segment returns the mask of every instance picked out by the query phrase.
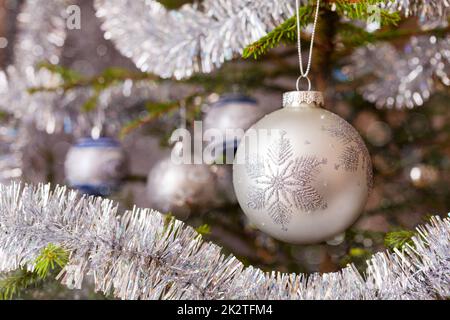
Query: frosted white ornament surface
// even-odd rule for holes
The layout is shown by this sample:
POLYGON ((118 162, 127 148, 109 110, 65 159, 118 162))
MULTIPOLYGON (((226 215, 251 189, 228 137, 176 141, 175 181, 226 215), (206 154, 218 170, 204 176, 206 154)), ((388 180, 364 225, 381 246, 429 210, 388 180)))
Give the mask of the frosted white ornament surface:
POLYGON ((292 243, 313 243, 329 239, 347 229, 358 217, 364 208, 372 182, 372 169, 369 154, 361 138, 355 129, 344 120, 332 113, 323 109, 304 104, 296 108, 290 107, 279 110, 265 117, 257 123, 246 133, 238 149, 234 165, 233 182, 238 200, 244 212, 257 228, 280 240, 292 243), (256 132, 257 142, 249 140, 252 132, 256 132), (268 129, 270 134, 266 137, 260 129, 268 129))
POLYGON ((116 188, 126 173, 126 158, 123 149, 117 144, 109 141, 105 141, 100 141, 92 140, 86 141, 73 146, 69 150, 65 162, 65 169, 66 179, 71 186, 79 188, 116 188))
POLYGON ((232 195, 224 190, 223 186, 224 180, 231 180, 231 178, 227 178, 225 169, 220 169, 220 175, 217 171, 215 174, 207 164, 174 164, 170 157, 159 161, 150 172, 148 178, 147 191, 150 202, 153 207, 165 213, 171 212, 178 218, 182 220, 187 219, 194 212, 199 213, 209 209, 219 207, 232 200, 232 195))
POLYGON ((225 134, 227 129, 241 129, 246 130, 264 115, 262 111, 255 102, 245 102, 237 100, 219 106, 213 107, 209 110, 204 120, 204 129, 217 129, 225 134))

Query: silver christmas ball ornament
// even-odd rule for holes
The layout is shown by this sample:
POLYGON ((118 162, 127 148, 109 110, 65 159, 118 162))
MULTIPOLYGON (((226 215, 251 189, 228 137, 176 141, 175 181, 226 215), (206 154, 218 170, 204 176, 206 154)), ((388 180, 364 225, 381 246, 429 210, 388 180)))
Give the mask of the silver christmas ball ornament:
MULTIPOLYGON (((171 213, 179 219, 184 220, 188 218, 193 213, 202 213, 208 210, 220 207, 232 200, 232 195, 225 187, 227 180, 231 187, 231 173, 227 173, 225 169, 217 169, 205 164, 179 164, 174 162, 170 156, 161 160, 153 167, 148 176, 147 189, 148 196, 152 207, 164 213, 171 213)), ((177 144, 174 148, 175 150, 180 146, 177 144)))
POLYGON ((229 149, 236 150, 242 135, 247 129, 262 117, 264 113, 258 105, 256 100, 250 97, 240 94, 228 94, 221 97, 218 101, 211 105, 204 118, 203 123, 203 128, 205 132, 211 129, 217 130, 222 135, 223 140, 215 146, 216 154, 220 154, 229 149), (234 136, 233 133, 237 133, 241 130, 241 136, 234 136))
POLYGON ((96 139, 86 138, 80 140, 70 148, 67 154, 65 162, 65 173, 67 182, 70 186, 90 195, 95 195, 106 196, 118 189, 124 177, 127 173, 127 165, 126 156, 119 142, 111 138, 102 138, 96 139))
POLYGON ((351 125, 338 116, 320 107, 324 105, 321 92, 307 91, 293 91, 284 94, 283 108, 266 116, 250 128, 242 139, 236 154, 233 170, 233 182, 238 201, 247 217, 256 227, 277 239, 294 244, 310 244, 328 240, 343 232, 357 219, 364 207, 372 184, 372 167, 369 153, 361 137, 351 125))

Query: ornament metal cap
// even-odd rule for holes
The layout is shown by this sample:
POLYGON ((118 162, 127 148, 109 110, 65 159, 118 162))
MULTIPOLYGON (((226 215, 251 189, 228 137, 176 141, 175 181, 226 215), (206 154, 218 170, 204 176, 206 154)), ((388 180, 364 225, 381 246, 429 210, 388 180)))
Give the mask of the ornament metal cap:
POLYGON ((283 94, 283 107, 303 107, 307 106, 311 107, 312 104, 315 104, 316 107, 324 106, 324 98, 322 92, 318 91, 291 91, 283 94))

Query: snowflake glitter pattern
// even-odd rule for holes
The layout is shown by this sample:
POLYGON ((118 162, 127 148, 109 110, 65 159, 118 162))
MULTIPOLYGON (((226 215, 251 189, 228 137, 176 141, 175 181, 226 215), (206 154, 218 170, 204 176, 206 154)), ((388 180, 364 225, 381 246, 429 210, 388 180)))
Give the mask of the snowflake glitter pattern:
POLYGON ((362 168, 366 173, 366 183, 369 193, 373 186, 373 175, 370 155, 362 139, 353 127, 343 119, 333 114, 333 124, 331 125, 322 127, 322 130, 326 131, 333 137, 338 139, 343 144, 347 145, 340 156, 340 162, 334 166, 337 170, 341 167, 343 167, 345 171, 354 172, 360 167, 360 160, 362 160, 362 168))
POLYGON ((294 213, 294 209, 309 213, 316 210, 327 208, 327 204, 321 195, 312 185, 316 176, 320 171, 319 166, 328 163, 326 159, 319 160, 314 156, 304 156, 293 158, 293 152, 291 142, 286 136, 286 131, 280 131, 280 138, 273 142, 269 147, 263 159, 258 159, 258 156, 249 157, 246 162, 246 171, 249 177, 253 179, 255 184, 250 187, 247 194, 248 199, 247 206, 252 209, 257 210, 261 210, 266 209, 272 220, 277 224, 281 225, 283 231, 287 231, 287 226, 291 220, 294 213))

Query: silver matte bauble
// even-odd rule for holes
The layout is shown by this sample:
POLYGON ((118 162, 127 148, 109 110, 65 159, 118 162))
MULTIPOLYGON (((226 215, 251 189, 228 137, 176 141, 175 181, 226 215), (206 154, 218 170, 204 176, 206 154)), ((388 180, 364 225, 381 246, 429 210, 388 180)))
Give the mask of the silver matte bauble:
POLYGON ((118 188, 127 172, 126 157, 122 148, 116 140, 109 138, 105 138, 95 139, 87 138, 81 140, 70 148, 67 154, 65 162, 65 171, 66 179, 70 186, 90 195, 97 195, 106 196, 110 194, 118 188))
POLYGON ((218 145, 217 148, 218 152, 228 149, 236 149, 241 137, 234 138, 231 134, 232 131, 237 130, 242 131, 241 136, 252 125, 262 117, 264 113, 258 105, 256 100, 253 99, 244 95, 236 94, 223 95, 216 103, 214 103, 208 111, 203 121, 203 128, 205 132, 210 129, 218 130, 223 138, 223 144, 218 145), (227 129, 229 133, 227 138, 227 129))
POLYGON ((208 210, 222 206, 232 201, 232 194, 225 188, 227 180, 231 188, 231 173, 205 164, 177 164, 172 161, 171 156, 160 161, 153 167, 148 176, 147 189, 148 196, 152 207, 164 213, 171 213, 179 219, 184 220, 188 218, 192 213, 202 213, 208 210))
POLYGON ((323 98, 320 92, 290 92, 285 94, 283 104, 284 108, 267 115, 248 130, 242 140, 237 152, 233 169, 233 183, 238 200, 245 214, 256 227, 277 239, 290 243, 299 244, 315 243, 329 239, 345 230, 357 219, 364 207, 372 184, 372 169, 370 155, 361 137, 351 125, 338 116, 319 107, 323 104, 323 98))

